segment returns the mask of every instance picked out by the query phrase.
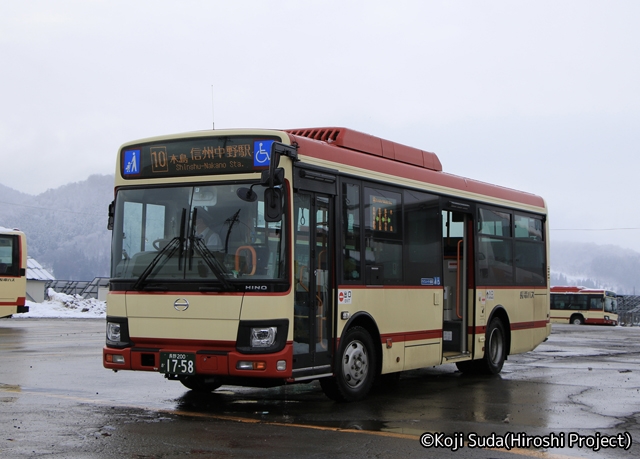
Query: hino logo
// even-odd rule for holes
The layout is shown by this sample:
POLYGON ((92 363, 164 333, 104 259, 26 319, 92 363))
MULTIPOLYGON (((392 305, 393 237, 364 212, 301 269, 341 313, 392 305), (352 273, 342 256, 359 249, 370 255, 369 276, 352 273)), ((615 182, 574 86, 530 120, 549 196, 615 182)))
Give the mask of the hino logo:
POLYGON ((180 299, 176 299, 174 303, 174 307, 176 310, 181 312, 187 310, 189 306, 189 302, 185 299, 184 298, 180 299))
POLYGON ((267 291, 268 289, 269 288, 265 285, 246 285, 245 288, 245 290, 254 291, 267 291))

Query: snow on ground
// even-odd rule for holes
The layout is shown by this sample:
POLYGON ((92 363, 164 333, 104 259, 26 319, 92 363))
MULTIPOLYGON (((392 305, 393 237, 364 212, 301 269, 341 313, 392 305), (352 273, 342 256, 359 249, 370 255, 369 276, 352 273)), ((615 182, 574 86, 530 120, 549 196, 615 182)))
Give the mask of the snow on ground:
POLYGON ((52 288, 47 291, 49 299, 41 303, 27 301, 26 304, 29 308, 29 313, 14 314, 12 318, 104 318, 106 315, 106 303, 93 298, 85 299, 78 295, 69 295, 62 293, 55 292, 52 288))

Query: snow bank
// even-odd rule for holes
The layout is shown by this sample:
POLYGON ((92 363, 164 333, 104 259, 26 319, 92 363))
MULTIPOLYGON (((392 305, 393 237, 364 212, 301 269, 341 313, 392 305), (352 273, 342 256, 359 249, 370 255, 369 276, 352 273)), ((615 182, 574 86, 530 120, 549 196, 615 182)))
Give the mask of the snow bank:
POLYGON ((18 314, 13 315, 14 318, 102 318, 106 317, 106 302, 91 298, 85 299, 78 295, 68 295, 63 293, 59 293, 50 288, 47 293, 48 293, 49 300, 39 303, 27 301, 26 304, 30 309, 28 313, 18 314))

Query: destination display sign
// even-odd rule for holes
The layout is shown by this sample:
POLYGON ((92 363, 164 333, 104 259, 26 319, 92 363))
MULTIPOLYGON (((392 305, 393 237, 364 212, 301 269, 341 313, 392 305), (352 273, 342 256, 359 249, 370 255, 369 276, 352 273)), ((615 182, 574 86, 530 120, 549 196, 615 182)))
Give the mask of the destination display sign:
POLYGON ((121 174, 124 179, 140 179, 184 176, 230 174, 260 171, 269 167, 271 147, 274 141, 281 140, 276 137, 227 136, 223 137, 207 137, 173 140, 126 147, 121 152, 121 174))
POLYGON ((398 230, 397 220, 399 216, 397 212, 401 197, 398 193, 382 191, 368 188, 365 188, 365 192, 368 198, 368 206, 369 210, 366 216, 366 223, 368 228, 381 233, 390 234, 395 234, 398 230))

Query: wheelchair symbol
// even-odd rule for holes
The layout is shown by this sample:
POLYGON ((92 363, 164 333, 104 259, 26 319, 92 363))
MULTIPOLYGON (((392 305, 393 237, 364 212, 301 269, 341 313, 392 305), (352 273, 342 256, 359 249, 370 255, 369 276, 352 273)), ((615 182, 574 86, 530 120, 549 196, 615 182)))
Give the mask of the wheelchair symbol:
POLYGON ((254 141, 254 152, 253 163, 254 167, 265 167, 270 165, 271 148, 274 142, 275 141, 266 140, 262 141, 254 141))

